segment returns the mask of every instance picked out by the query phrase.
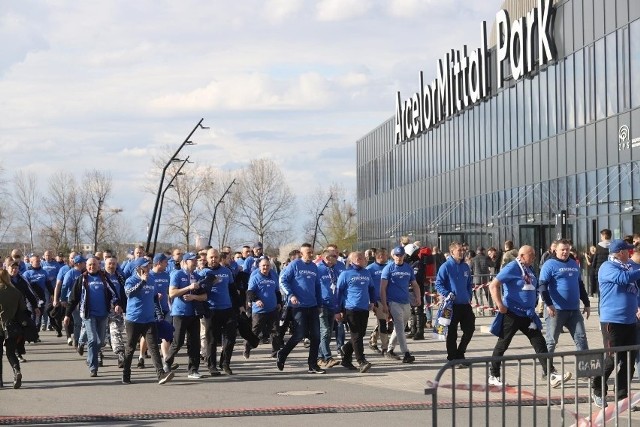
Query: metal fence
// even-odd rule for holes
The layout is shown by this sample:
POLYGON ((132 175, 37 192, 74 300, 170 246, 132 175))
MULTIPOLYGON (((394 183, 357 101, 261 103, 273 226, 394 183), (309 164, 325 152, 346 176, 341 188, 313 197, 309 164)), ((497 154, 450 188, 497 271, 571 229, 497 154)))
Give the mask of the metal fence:
POLYGON ((608 381, 607 406, 603 409, 596 406, 591 399, 591 378, 604 374, 605 358, 610 353, 617 368, 621 360, 619 352, 624 352, 628 366, 635 366, 635 360, 631 359, 631 351, 640 349, 640 345, 583 351, 559 352, 552 354, 525 354, 497 357, 485 357, 465 359, 463 366, 460 361, 450 361, 440 369, 434 379, 428 382, 424 393, 432 398, 432 426, 448 425, 491 426, 501 425, 524 426, 582 426, 619 425, 640 426, 640 412, 635 411, 636 405, 640 405, 640 384, 627 372, 628 397, 617 401, 618 381, 615 368, 608 381), (543 377, 542 362, 549 368, 553 364, 559 375, 571 374, 571 379, 560 384, 558 388, 553 388, 549 379, 543 377), (488 381, 491 362, 500 362, 502 386, 490 385, 488 381))

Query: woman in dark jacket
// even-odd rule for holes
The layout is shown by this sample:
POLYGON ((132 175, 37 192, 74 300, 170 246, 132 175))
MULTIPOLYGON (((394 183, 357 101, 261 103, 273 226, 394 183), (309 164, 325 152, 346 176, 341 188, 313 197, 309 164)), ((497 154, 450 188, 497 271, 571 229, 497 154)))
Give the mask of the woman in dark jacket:
POLYGON ((20 363, 16 354, 16 349, 17 339, 15 329, 10 325, 23 325, 25 308, 24 298, 20 292, 11 284, 11 280, 9 274, 6 270, 0 270, 0 387, 3 387, 2 378, 2 352, 6 346, 6 355, 14 373, 14 380, 13 387, 16 389, 21 387, 22 375, 20 369, 20 363))

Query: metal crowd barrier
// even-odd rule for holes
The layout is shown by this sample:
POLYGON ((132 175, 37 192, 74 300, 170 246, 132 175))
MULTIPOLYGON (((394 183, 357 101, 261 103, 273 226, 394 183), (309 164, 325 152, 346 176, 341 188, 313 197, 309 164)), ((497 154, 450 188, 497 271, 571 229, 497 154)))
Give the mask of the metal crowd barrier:
MULTIPOLYGON (((478 274, 473 276, 476 282, 478 281, 481 283, 473 285, 473 298, 471 304, 477 314, 484 316, 488 311, 490 315, 494 315, 495 310, 493 301, 489 291, 489 284, 496 274, 478 274)), ((426 276, 424 298, 425 306, 425 311, 437 311, 438 307, 438 294, 435 289, 435 276, 426 276)))
POLYGON ((432 398, 432 426, 448 425, 449 417, 452 425, 519 426, 592 426, 617 425, 640 426, 640 412, 636 412, 640 404, 640 385, 627 371, 628 398, 615 402, 618 383, 615 369, 608 380, 607 407, 602 409, 594 405, 591 398, 591 379, 604 373, 604 357, 613 352, 614 364, 618 366, 619 352, 626 351, 628 366, 635 366, 635 360, 631 360, 631 350, 640 350, 640 345, 615 348, 545 354, 525 354, 497 357, 465 358, 463 366, 460 361, 450 361, 440 369, 433 380, 427 382, 425 394, 432 398), (542 378, 543 371, 540 363, 547 363, 547 372, 552 360, 558 374, 571 373, 571 379, 554 389, 548 380, 542 378), (501 362, 501 378, 504 386, 488 385, 490 362, 501 362))

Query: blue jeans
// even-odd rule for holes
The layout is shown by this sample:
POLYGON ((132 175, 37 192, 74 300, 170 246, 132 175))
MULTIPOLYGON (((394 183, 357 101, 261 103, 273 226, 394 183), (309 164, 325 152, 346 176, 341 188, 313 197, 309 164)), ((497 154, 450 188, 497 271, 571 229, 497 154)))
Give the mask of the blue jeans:
POLYGON ((337 350, 340 350, 341 348, 345 343, 345 333, 344 322, 339 321, 335 321, 337 322, 334 322, 334 326, 336 337, 336 344, 337 350))
POLYGON ((292 307, 292 314, 294 325, 294 329, 293 334, 284 346, 278 353, 278 357, 279 361, 284 362, 289 354, 293 349, 306 335, 310 340, 308 363, 309 368, 317 366, 318 353, 320 338, 320 326, 318 308, 314 307, 292 307))
POLYGON ((87 334, 88 347, 87 356, 87 360, 89 364, 89 371, 98 371, 98 355, 105 340, 106 328, 108 317, 104 316, 105 317, 90 317, 87 319, 83 319, 83 323, 87 334))
POLYGON ((556 317, 550 317, 545 307, 546 335, 546 344, 549 353, 553 353, 555 349, 557 342, 564 326, 568 329, 574 341, 578 351, 584 350, 588 350, 588 345, 583 318, 580 310, 556 310, 556 317))
POLYGON ((319 358, 325 361, 332 358, 330 347, 330 343, 333 329, 334 319, 335 313, 328 308, 322 307, 319 317, 320 327, 320 335, 319 354, 319 358))

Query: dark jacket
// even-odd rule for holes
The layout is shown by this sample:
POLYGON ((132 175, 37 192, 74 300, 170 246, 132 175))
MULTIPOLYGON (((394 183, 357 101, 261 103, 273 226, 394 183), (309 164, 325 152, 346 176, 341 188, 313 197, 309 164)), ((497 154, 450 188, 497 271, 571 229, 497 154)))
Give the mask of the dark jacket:
POLYGON ((596 247, 596 251, 593 257, 592 265, 593 267, 593 276, 596 281, 597 279, 599 270, 601 265, 608 260, 610 240, 606 240, 600 242, 596 247))
MULTIPOLYGON (((90 303, 89 292, 87 291, 88 285, 88 273, 86 270, 77 278, 72 289, 66 311, 66 316, 71 316, 76 306, 80 303, 80 312, 81 318, 85 319, 89 318, 89 307, 90 303)), ((104 288, 106 307, 106 311, 110 312, 112 305, 119 305, 118 297, 114 286, 102 270, 97 273, 101 277, 105 286, 104 288)))
POLYGON ((24 315, 26 308, 23 296, 20 291, 13 286, 2 283, 0 283, 0 335, 4 336, 4 332, 8 321, 15 320, 21 323, 25 320, 24 315))

